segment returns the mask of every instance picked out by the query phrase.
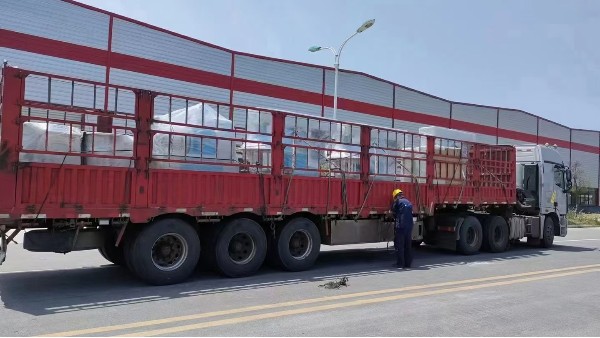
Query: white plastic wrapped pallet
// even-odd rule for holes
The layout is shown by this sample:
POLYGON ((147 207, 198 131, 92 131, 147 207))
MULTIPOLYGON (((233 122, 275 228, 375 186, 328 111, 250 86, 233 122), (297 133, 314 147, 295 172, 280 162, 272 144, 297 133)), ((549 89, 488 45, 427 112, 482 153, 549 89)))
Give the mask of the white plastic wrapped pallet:
MULTIPOLYGON (((242 134, 241 138, 245 139, 247 141, 240 144, 239 149, 241 153, 240 160, 244 161, 248 164, 253 165, 259 164, 259 165, 267 167, 271 165, 271 145, 270 145, 272 137, 268 135, 256 134, 242 134)), ((271 128, 271 124, 264 124, 261 129, 260 122, 260 112, 249 110, 243 122, 246 126, 246 131, 251 132, 270 133, 271 128)))
POLYGON ((218 165, 220 164, 237 164, 236 157, 236 147, 235 142, 219 138, 235 138, 235 133, 231 131, 215 130, 204 128, 209 127, 224 129, 232 129, 232 121, 222 116, 210 106, 199 103, 187 108, 183 108, 161 116, 156 116, 155 120, 166 121, 162 123, 158 122, 152 124, 153 130, 184 134, 187 136, 162 133, 157 133, 153 140, 153 158, 164 161, 152 161, 151 168, 166 168, 201 171, 238 172, 240 168, 236 166, 218 165), (169 160, 186 161, 207 161, 215 164, 203 164, 175 162, 169 162, 169 160), (187 124, 186 126, 174 125, 169 122, 187 124), (214 138, 205 137, 210 136, 214 138))
MULTIPOLYGON (((42 122, 23 122, 23 136, 22 145, 24 150, 28 150, 49 151, 67 153, 81 153, 82 132, 79 128, 66 125, 51 123, 47 124, 42 122), (46 134, 48 135, 46 144, 46 134)), ((46 154, 21 153, 19 161, 24 162, 53 163, 62 164, 64 159, 64 164, 78 165, 81 164, 81 156, 70 155, 46 154)))
MULTIPOLYGON (((123 134, 119 134, 95 132, 92 133, 86 132, 83 137, 84 141, 84 146, 83 151, 89 154, 110 156, 131 157, 133 156, 133 146, 134 140, 133 136, 123 134)), ((91 157, 87 157, 87 164, 90 165, 102 166, 123 167, 133 168, 134 166, 133 160, 109 158, 91 157)))

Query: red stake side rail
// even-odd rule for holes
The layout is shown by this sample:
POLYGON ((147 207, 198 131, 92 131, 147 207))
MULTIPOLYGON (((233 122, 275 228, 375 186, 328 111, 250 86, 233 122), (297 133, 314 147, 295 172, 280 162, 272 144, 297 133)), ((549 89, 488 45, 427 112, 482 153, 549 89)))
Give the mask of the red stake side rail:
POLYGON ((3 70, 0 147, 0 182, 3 192, 0 202, 0 224, 14 224, 23 219, 129 218, 134 222, 145 222, 161 214, 181 213, 196 217, 219 217, 248 212, 264 216, 278 216, 304 212, 335 217, 367 217, 388 212, 392 190, 399 187, 415 203, 415 213, 431 213, 440 205, 470 205, 477 207, 493 204, 513 204, 515 200, 515 147, 478 144, 280 111, 224 104, 183 96, 159 93, 33 72, 8 67, 3 70), (57 149, 51 132, 57 125, 68 131, 69 143, 67 149, 57 149), (46 126, 45 135, 32 144, 25 134, 31 123, 46 126))

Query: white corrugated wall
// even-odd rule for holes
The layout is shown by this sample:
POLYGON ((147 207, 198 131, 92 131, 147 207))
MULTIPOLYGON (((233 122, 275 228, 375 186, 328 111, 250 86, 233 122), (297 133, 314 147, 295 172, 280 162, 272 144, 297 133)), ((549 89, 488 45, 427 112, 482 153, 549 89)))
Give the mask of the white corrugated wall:
POLYGON ((108 44, 109 16, 105 14, 61 1, 17 0, 3 0, 0 4, 0 27, 4 29, 65 42, 107 50, 108 44))
POLYGON ((450 118, 450 102, 427 95, 422 93, 399 86, 395 86, 395 108, 397 109, 415 112, 445 118, 450 118))
POLYGON ((497 116, 497 109, 493 108, 470 105, 462 104, 452 104, 452 119, 461 121, 466 122, 480 124, 485 126, 496 127, 498 119, 497 116))
POLYGON ((571 156, 572 156, 571 162, 571 166, 574 166, 576 162, 581 166, 582 170, 581 172, 584 180, 579 183, 584 182, 586 186, 597 188, 598 186, 598 169, 600 165, 599 158, 598 154, 594 154, 589 152, 585 152, 576 150, 572 150, 571 156))
POLYGON ((318 93, 322 93, 323 79, 323 69, 316 67, 310 67, 296 64, 288 63, 242 55, 235 55, 235 64, 234 71, 235 77, 270 84, 307 91, 318 93))
MULTIPOLYGON (((364 75, 340 71, 338 81, 338 97, 392 108, 393 103, 393 85, 364 75)), ((325 91, 326 95, 333 96, 334 88, 334 71, 328 69, 325 74, 325 91)))
POLYGON ((539 123, 539 131, 538 135, 544 137, 552 138, 561 140, 566 141, 570 141, 570 129, 566 127, 560 125, 540 118, 539 123))
MULTIPOLYGON (((574 129, 571 131, 572 143, 577 143, 592 147, 596 147, 596 152, 584 151, 573 149, 571 153, 571 163, 572 167, 577 161, 582 165, 585 178, 590 187, 596 188, 600 187, 599 177, 600 161, 600 155, 598 150, 600 145, 600 132, 595 131, 578 130, 574 129)), ((575 148, 578 146, 574 145, 571 147, 575 148)))
POLYGON ((147 59, 215 73, 225 75, 231 75, 231 53, 223 50, 198 43, 137 24, 119 19, 115 19, 113 24, 112 47, 113 52, 139 57, 147 59))
POLYGON ((537 133, 537 117, 533 116, 521 111, 515 110, 499 109, 498 128, 526 133, 535 136, 537 133))

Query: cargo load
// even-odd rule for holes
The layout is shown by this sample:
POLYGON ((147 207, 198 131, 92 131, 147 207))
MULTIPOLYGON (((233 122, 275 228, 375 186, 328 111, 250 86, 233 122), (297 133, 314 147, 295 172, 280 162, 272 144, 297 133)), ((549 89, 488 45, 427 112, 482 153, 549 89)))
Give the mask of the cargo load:
POLYGON ((235 138, 235 133, 231 131, 218 130, 206 128, 232 129, 232 121, 222 116, 210 106, 200 103, 186 108, 182 108, 167 114, 156 116, 155 120, 164 122, 156 122, 152 124, 152 128, 155 132, 153 140, 153 154, 155 161, 151 163, 152 168, 163 169, 177 169, 203 171, 232 172, 240 171, 237 165, 236 143, 229 140, 235 138), (205 162, 207 164, 191 163, 192 162, 205 162), (178 125, 171 123, 186 124, 178 125))
MULTIPOLYGON (((83 136, 83 152, 94 155, 98 155, 124 157, 133 157, 133 151, 134 137, 126 134, 105 133, 99 132, 85 132, 83 136)), ((87 164, 101 166, 124 167, 134 168, 134 160, 125 159, 107 158, 94 156, 86 157, 87 164)))
POLYGON ((23 134, 22 145, 24 152, 20 154, 20 162, 30 162, 64 164, 77 165, 81 164, 81 157, 77 155, 66 155, 69 154, 77 154, 81 153, 81 146, 83 134, 80 128, 55 123, 35 122, 23 122, 23 134), (66 154, 33 153, 27 152, 27 150, 64 153, 66 154))

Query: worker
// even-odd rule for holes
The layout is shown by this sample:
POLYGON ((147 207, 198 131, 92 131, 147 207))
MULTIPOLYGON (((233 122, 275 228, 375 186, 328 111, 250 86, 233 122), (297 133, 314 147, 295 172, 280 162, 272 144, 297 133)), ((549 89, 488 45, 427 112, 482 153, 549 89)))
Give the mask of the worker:
POLYGON ((395 189, 393 192, 393 202, 391 210, 393 212, 395 219, 395 227, 394 246, 397 259, 396 266, 400 268, 410 268, 412 263, 412 238, 413 220, 412 211, 413 207, 409 200, 405 198, 401 189, 395 189))

